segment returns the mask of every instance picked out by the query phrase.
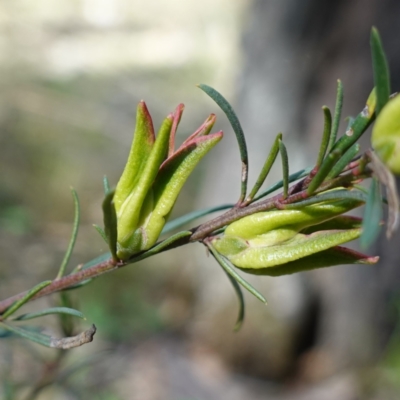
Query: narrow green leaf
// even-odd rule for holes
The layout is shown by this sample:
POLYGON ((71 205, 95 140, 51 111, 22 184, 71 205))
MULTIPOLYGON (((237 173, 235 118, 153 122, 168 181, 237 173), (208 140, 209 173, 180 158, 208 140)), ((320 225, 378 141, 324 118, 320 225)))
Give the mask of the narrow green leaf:
POLYGON ((110 251, 115 262, 118 260, 117 253, 117 237, 118 233, 117 228, 117 217, 114 203, 113 198, 114 200, 114 191, 108 193, 108 194, 103 201, 102 207, 103 211, 104 229, 107 239, 110 251))
POLYGON ((138 104, 136 116, 136 125, 132 144, 126 165, 122 175, 117 185, 115 193, 115 208, 119 214, 120 209, 137 184, 149 158, 154 145, 155 137, 152 119, 145 103, 142 101, 138 104))
POLYGON ((72 195, 74 200, 75 212, 73 228, 69 244, 63 260, 58 273, 56 279, 60 279, 64 275, 66 267, 69 261, 73 251, 78 233, 80 218, 80 206, 78 197, 77 193, 75 189, 71 188, 72 195))
POLYGON ((326 178, 327 179, 332 179, 338 176, 344 169, 353 159, 358 153, 360 149, 360 145, 356 142, 354 145, 350 147, 336 163, 328 174, 326 178))
POLYGON ((256 290, 252 285, 245 280, 232 268, 230 264, 225 257, 221 256, 216 250, 211 243, 206 243, 207 246, 212 254, 216 260, 225 271, 228 274, 258 299, 262 302, 266 304, 267 302, 263 295, 256 290))
POLYGON ((282 139, 282 133, 279 133, 276 138, 272 146, 268 156, 261 171, 257 180, 253 188, 247 198, 245 203, 248 204, 251 202, 264 182, 268 175, 275 161, 279 151, 280 145, 279 143, 282 139))
POLYGON ((382 206, 381 191, 380 184, 377 178, 372 178, 371 184, 368 197, 365 208, 362 229, 362 234, 360 238, 360 245, 362 249, 367 249, 375 240, 379 234, 380 229, 380 225, 383 213, 382 206))
MULTIPOLYGON (((82 266, 78 266, 79 270, 84 270, 89 268, 93 266, 106 261, 109 260, 112 256, 110 252, 107 252, 89 261, 82 266)), ((75 271, 77 270, 76 268, 75 271)))
POLYGON ((68 288, 63 289, 63 291, 67 291, 77 289, 87 285, 89 283, 93 280, 93 278, 89 278, 72 286, 66 287, 68 288))
POLYGON ((363 192, 356 190, 338 189, 340 190, 332 190, 319 194, 308 199, 303 200, 295 203, 287 204, 281 206, 285 209, 293 209, 302 208, 302 207, 331 200, 341 200, 346 199, 359 200, 361 204, 367 202, 367 196, 363 192))
POLYGON ((62 349, 69 349, 80 346, 87 343, 91 342, 96 331, 96 328, 93 324, 92 327, 85 331, 75 336, 58 339, 49 336, 38 332, 35 332, 29 329, 22 327, 13 326, 0 322, 0 327, 5 329, 19 336, 32 341, 48 347, 62 349))
POLYGON ((40 291, 47 286, 53 282, 49 280, 41 283, 37 285, 31 289, 20 299, 15 302, 3 313, 2 317, 3 321, 13 314, 26 303, 34 296, 40 291))
POLYGON ((332 152, 339 152, 341 155, 355 143, 356 143, 369 126, 373 121, 375 117, 376 102, 377 100, 376 95, 376 91, 377 90, 373 89, 370 94, 367 100, 366 105, 362 111, 362 112, 358 114, 344 134, 337 142, 332 148, 332 152))
POLYGON ((104 175, 103 179, 103 183, 104 195, 107 196, 107 194, 111 191, 108 179, 106 175, 104 175))
POLYGON ((86 319, 84 315, 84 314, 77 310, 71 308, 63 307, 55 307, 47 309, 37 312, 29 313, 21 315, 17 317, 13 318, 13 320, 19 320, 17 321, 34 319, 40 317, 53 314, 65 314, 77 317, 82 319, 86 319))
MULTIPOLYGON (((253 203, 268 195, 277 190, 282 188, 283 186, 283 180, 281 180, 265 189, 262 193, 253 199, 253 203)), ((289 176, 288 182, 291 183, 302 178, 306 177, 312 171, 313 167, 308 167, 310 168, 307 168, 290 175, 289 176)))
POLYGON ((336 98, 335 111, 333 120, 331 133, 329 141, 328 149, 328 153, 330 152, 336 141, 336 139, 340 123, 342 109, 343 103, 343 86, 341 80, 337 80, 337 94, 336 98))
POLYGON ((192 231, 182 231, 173 235, 157 244, 148 250, 132 257, 128 262, 131 263, 137 262, 159 253, 168 249, 172 248, 182 240, 184 240, 192 235, 192 231))
POLYGON ((237 320, 235 324, 234 329, 235 332, 239 331, 243 324, 244 319, 245 315, 245 306, 244 297, 241 289, 237 281, 229 274, 224 269, 224 273, 225 272, 233 287, 238 298, 239 304, 239 308, 237 320))
POLYGON ((145 232, 141 250, 146 250, 155 244, 159 237, 167 219, 171 212, 179 194, 183 186, 196 166, 200 161, 222 138, 222 131, 214 134, 196 138, 184 147, 180 149, 162 165, 153 185, 154 203, 150 216, 146 218, 142 228, 145 232))
POLYGON ((283 181, 283 199, 287 198, 288 194, 289 180, 289 165, 287 152, 286 147, 281 139, 280 141, 279 139, 279 149, 281 156, 282 163, 283 181))
POLYGON ((32 331, 32 330, 21 327, 13 326, 0 322, 0 327, 19 336, 32 341, 38 343, 47 347, 51 347, 51 337, 48 336, 41 333, 32 331))
POLYGON ((389 70, 387 60, 384 52, 379 33, 374 26, 371 31, 370 45, 371 45, 372 58, 374 77, 374 81, 376 89, 376 94, 377 98, 376 105, 376 113, 378 116, 382 109, 388 101, 390 94, 390 81, 389 70))
POLYGON ((100 235, 104 241, 108 244, 108 240, 106 235, 103 229, 104 228, 102 228, 96 224, 93 224, 93 226, 95 229, 100 235))
POLYGON ((332 122, 332 118, 331 113, 329 108, 325 106, 322 107, 324 114, 324 128, 321 143, 317 160, 316 165, 316 166, 320 166, 325 156, 328 145, 330 141, 331 131, 332 122))
POLYGON ((173 220, 168 222, 164 227, 161 234, 165 234, 170 232, 183 226, 184 225, 204 216, 220 211, 232 208, 234 207, 234 204, 226 204, 220 206, 212 207, 201 210, 197 210, 190 213, 184 215, 173 220))
POLYGON ((217 91, 211 87, 202 83, 197 86, 206 93, 210 97, 211 97, 226 115, 229 121, 236 136, 240 152, 241 160, 242 164, 241 187, 241 194, 238 203, 241 203, 245 199, 247 190, 248 170, 248 155, 246 142, 244 133, 238 118, 235 113, 232 107, 226 99, 217 91))
POLYGON ((379 259, 379 257, 373 257, 365 255, 341 246, 337 246, 326 250, 322 251, 303 258, 273 267, 255 269, 239 268, 244 272, 255 275, 263 275, 275 277, 312 270, 334 266, 353 264, 360 264, 371 265, 376 263, 379 259))
POLYGON ((366 130, 374 119, 375 114, 376 99, 375 90, 373 90, 367 100, 367 103, 363 111, 355 118, 346 132, 334 145, 329 155, 326 157, 317 173, 311 182, 307 190, 307 194, 310 195, 315 192, 330 172, 333 167, 347 150, 355 143, 356 143, 361 136, 366 130))
POLYGON ((342 153, 339 151, 332 151, 325 159, 315 175, 311 181, 307 189, 307 194, 312 195, 319 187, 323 182, 333 167, 340 158, 342 153))

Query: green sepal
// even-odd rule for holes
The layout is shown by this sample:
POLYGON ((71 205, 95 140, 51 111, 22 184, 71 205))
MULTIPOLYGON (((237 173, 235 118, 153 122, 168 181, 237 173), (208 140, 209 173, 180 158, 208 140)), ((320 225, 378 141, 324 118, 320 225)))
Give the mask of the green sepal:
POLYGON ((243 272, 256 275, 263 275, 275 277, 328 267, 350 264, 362 264, 371 265, 377 263, 380 257, 374 257, 368 256, 341 246, 336 246, 334 247, 285 264, 274 267, 255 269, 248 268, 244 269, 240 268, 243 272))
POLYGON ((298 234, 293 238, 285 243, 273 246, 259 247, 251 247, 251 239, 249 242, 249 248, 240 253, 228 257, 232 264, 240 268, 264 268, 273 267, 297 260, 328 249, 355 239, 359 237, 361 233, 361 228, 357 229, 332 231, 324 231, 318 232, 308 235, 298 234))
POLYGON ((185 182, 201 159, 222 139, 222 131, 214 134, 205 136, 201 136, 186 144, 186 146, 180 149, 162 165, 153 186, 154 196, 154 206, 152 211, 146 222, 141 226, 146 233, 142 236, 146 239, 142 244, 141 250, 147 249, 155 244, 161 232, 181 190, 185 182))
POLYGON ((139 179, 149 157, 154 144, 155 138, 153 123, 150 115, 145 103, 142 100, 137 106, 136 125, 132 144, 126 165, 121 177, 116 188, 114 202, 118 214, 122 206, 122 205, 132 192, 135 187, 138 183, 139 179))

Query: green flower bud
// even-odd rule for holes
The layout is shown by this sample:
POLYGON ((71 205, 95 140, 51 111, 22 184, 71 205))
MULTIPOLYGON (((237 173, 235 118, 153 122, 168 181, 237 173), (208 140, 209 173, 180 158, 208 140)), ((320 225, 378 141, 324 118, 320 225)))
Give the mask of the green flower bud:
POLYGON ((136 127, 130 152, 126 166, 116 188, 113 203, 115 207, 117 223, 117 249, 116 254, 118 259, 126 260, 136 253, 150 248, 156 243, 186 180, 199 162, 223 136, 222 132, 209 134, 215 121, 215 116, 211 115, 197 131, 192 135, 175 151, 175 136, 183 111, 184 105, 180 104, 175 111, 164 120, 157 136, 155 138, 152 119, 143 100, 138 106, 137 111, 136 127))
POLYGON ((361 235, 361 219, 341 215, 348 211, 361 205, 361 201, 353 199, 340 199, 306 206, 298 210, 281 210, 257 213, 243 218, 229 225, 222 236, 213 239, 212 244, 218 252, 227 258, 235 266, 251 273, 270 275, 279 275, 332 265, 344 260, 354 263, 369 263, 376 262, 377 258, 370 258, 337 246, 355 239, 361 235))
POLYGON ((372 145, 381 160, 389 169, 392 173, 399 175, 400 173, 400 96, 397 96, 390 100, 388 102, 383 108, 377 118, 372 133, 372 145))

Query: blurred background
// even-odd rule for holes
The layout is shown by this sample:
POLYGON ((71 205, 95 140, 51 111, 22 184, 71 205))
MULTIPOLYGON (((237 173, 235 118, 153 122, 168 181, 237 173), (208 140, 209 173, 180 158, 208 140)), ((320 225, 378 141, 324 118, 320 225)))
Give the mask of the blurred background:
MULTIPOLYGON (((53 278, 63 257, 72 227, 73 207, 69 186, 75 187, 81 200, 82 222, 70 268, 106 252, 105 246, 91 224, 101 224, 102 178, 105 173, 115 186, 124 165, 132 138, 137 101, 145 99, 156 125, 182 101, 186 106, 177 141, 185 139, 212 112, 218 115, 216 130, 225 130, 224 140, 204 159, 183 189, 173 215, 236 200, 239 193, 240 158, 231 129, 216 105, 194 86, 202 82, 215 87, 233 103, 246 133, 250 156, 250 183, 254 182, 276 134, 281 131, 288 146, 291 172, 312 165, 323 125, 322 104, 334 108, 336 80, 341 77, 345 90, 344 117, 360 113, 373 82, 368 40, 372 24, 378 26, 389 61, 394 92, 400 87, 400 2, 393 0, 204 0, 200 1, 154 0, 2 0, 0 7, 0 290, 2 299, 28 288, 42 280, 53 278)), ((400 251, 398 234, 389 242, 382 236, 369 253, 382 256, 378 266, 346 266, 277 278, 247 278, 269 299, 267 307, 246 295, 247 319, 240 333, 233 333, 238 301, 225 275, 199 244, 188 246, 99 278, 93 283, 70 294, 75 307, 83 311, 88 319, 77 328, 83 330, 94 322, 99 329, 92 344, 68 352, 49 383, 44 378, 54 366, 58 353, 14 338, 0 341, 0 399, 210 400, 313 400, 398 399, 400 384, 400 251)), ((55 336, 60 331, 55 319, 49 316, 34 322, 55 336)), ((23 311, 37 310, 56 303, 56 296, 28 304, 23 311)), ((281 177, 277 167, 266 181, 268 185, 281 177)))

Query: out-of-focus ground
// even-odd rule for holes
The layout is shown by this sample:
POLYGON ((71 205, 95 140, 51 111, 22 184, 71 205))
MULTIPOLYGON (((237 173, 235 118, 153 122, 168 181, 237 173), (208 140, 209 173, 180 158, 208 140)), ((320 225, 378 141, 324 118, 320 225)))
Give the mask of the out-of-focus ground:
MULTIPOLYGON (((369 27, 390 15, 390 1, 367 1, 367 5, 328 2, 287 0, 281 2, 225 0, 179 1, 74 0, 40 1, 4 0, 0 7, 0 295, 3 299, 55 275, 68 243, 73 219, 73 207, 69 187, 77 189, 81 201, 82 221, 70 268, 107 250, 91 224, 101 224, 102 178, 105 173, 115 185, 123 168, 132 137, 137 102, 144 98, 157 124, 182 101, 187 106, 179 130, 178 142, 189 134, 213 111, 219 119, 215 130, 225 129, 224 141, 205 158, 187 183, 174 210, 175 216, 200 208, 237 200, 240 168, 237 145, 224 117, 195 84, 203 82, 214 86, 235 104, 248 137, 253 181, 277 132, 283 131, 287 137, 292 171, 311 165, 322 124, 321 105, 333 105, 336 80, 340 76, 349 89, 345 115, 359 113, 372 81, 367 55, 369 27)), ((241 333, 232 332, 238 304, 225 275, 199 244, 178 249, 101 278, 71 294, 76 307, 84 312, 88 320, 80 324, 81 330, 94 322, 99 329, 92 344, 68 352, 53 382, 38 395, 37 399, 178 400, 264 400, 397 399, 400 382, 400 351, 397 324, 398 259, 383 238, 375 250, 382 252, 383 267, 345 267, 280 278, 248 278, 268 297, 268 308, 246 295, 248 313, 241 333)), ((25 399, 56 356, 55 351, 15 339, 0 340, 0 399, 25 399)), ((382 29, 395 83, 399 83, 398 61, 393 50, 396 46, 395 15, 382 29)), ((35 310, 57 303, 56 295, 27 305, 23 311, 35 310)), ((52 334, 59 332, 55 318, 46 317, 36 322, 52 334)), ((268 183, 280 176, 277 167, 268 183)))

